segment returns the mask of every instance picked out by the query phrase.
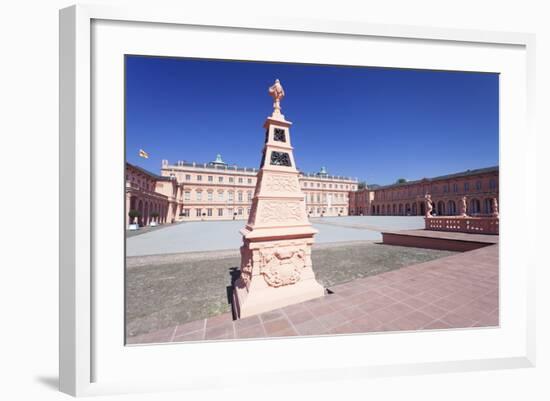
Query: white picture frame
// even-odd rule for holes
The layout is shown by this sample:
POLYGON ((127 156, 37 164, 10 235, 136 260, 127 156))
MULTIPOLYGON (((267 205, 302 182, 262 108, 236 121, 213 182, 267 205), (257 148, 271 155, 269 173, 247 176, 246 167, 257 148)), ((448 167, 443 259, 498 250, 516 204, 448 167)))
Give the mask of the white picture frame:
MULTIPOLYGON (((248 372, 259 384, 274 380, 294 381, 298 370, 300 380, 336 380, 345 376, 361 377, 534 366, 535 357, 534 320, 534 278, 535 256, 530 251, 529 236, 536 232, 533 219, 524 219, 527 212, 514 209, 523 199, 514 199, 510 184, 529 186, 531 195, 535 196, 535 136, 532 126, 534 91, 534 36, 530 34, 382 25, 351 21, 309 20, 238 14, 219 16, 194 14, 190 16, 183 11, 148 8, 114 8, 102 5, 78 5, 60 11, 60 390, 73 396, 148 391, 182 390, 236 385, 200 363, 205 354, 231 358, 244 352, 273 359, 257 359, 254 369, 248 372), (504 89, 501 93, 501 262, 515 264, 515 271, 502 266, 501 302, 508 307, 501 311, 501 327, 497 329, 474 329, 424 333, 391 333, 347 336, 131 347, 124 347, 122 337, 115 353, 108 343, 114 340, 103 333, 118 315, 107 317, 102 308, 106 301, 120 302, 121 296, 120 275, 105 289, 106 277, 112 270, 98 275, 97 268, 105 256, 96 252, 99 245, 98 232, 106 225, 99 222, 120 211, 97 214, 98 209, 105 210, 97 196, 102 184, 99 159, 111 159, 101 132, 94 138, 93 127, 101 127, 101 103, 93 103, 93 96, 103 96, 102 89, 92 86, 92 77, 100 71, 100 80, 110 76, 110 70, 104 69, 97 52, 105 50, 107 55, 126 51, 120 44, 126 40, 119 32, 133 29, 132 34, 139 35, 139 30, 150 29, 146 39, 140 42, 141 49, 158 54, 173 53, 168 42, 159 40, 187 27, 198 35, 212 33, 245 39, 260 33, 268 45, 263 50, 273 49, 276 42, 290 38, 308 41, 354 41, 382 41, 389 47, 405 41, 405 48, 418 46, 418 51, 434 52, 435 46, 444 59, 436 66, 431 60, 422 64, 422 57, 406 64, 388 59, 379 65, 413 68, 452 68, 452 54, 473 51, 479 54, 480 70, 503 73, 504 89), (439 341, 443 341, 474 345, 486 342, 486 346, 457 357, 465 349, 457 346, 455 357, 443 356, 439 360, 425 352, 426 359, 412 353, 400 359, 370 350, 368 361, 358 352, 332 358, 317 358, 319 349, 367 349, 369 345, 380 348, 387 337, 395 348, 414 344, 414 348, 439 341), (161 368, 157 377, 151 372, 140 375, 140 359, 146 365, 163 360, 169 365, 186 354, 196 365, 184 374, 167 375, 161 368), (132 367, 125 377, 103 373, 101 366, 111 365, 113 371, 121 369, 123 362, 132 367), (524 240, 510 231, 524 221, 524 240), (292 366, 285 367, 284 351, 294 354, 292 366), (99 284, 105 294, 100 302, 95 297, 99 284), (118 35, 109 46, 104 42, 105 35, 118 35), (495 51, 494 59, 483 61, 483 53, 495 51), (517 99, 509 99, 512 88, 520 92, 517 99), (446 46, 453 46, 453 53, 445 53, 446 46), (518 138, 518 129, 525 133, 518 138)), ((291 51, 291 45, 274 54, 272 59, 284 61, 283 50, 291 51)), ((256 44, 257 57, 265 61, 270 53, 261 51, 256 44)), ((112 245, 115 254, 120 256, 124 243, 119 241, 120 245, 112 245)), ((235 57, 247 57, 243 45, 235 57)), ((476 63, 471 61, 471 70, 476 70, 476 63)), ((122 105, 112 109, 119 114, 122 105)), ((372 49, 374 55, 377 51, 375 42, 372 49)), ((101 231, 114 244, 109 234, 101 231)), ((230 55, 234 49, 224 49, 230 55)), ((122 177, 118 181, 122 191, 122 177)))

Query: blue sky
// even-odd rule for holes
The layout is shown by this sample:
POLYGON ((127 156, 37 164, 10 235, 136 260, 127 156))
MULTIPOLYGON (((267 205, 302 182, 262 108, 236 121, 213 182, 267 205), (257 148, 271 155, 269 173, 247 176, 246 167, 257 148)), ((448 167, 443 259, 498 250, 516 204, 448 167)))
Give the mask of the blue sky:
POLYGON ((330 174, 352 176, 371 184, 390 184, 402 177, 411 180, 489 166, 498 165, 498 74, 292 64, 126 56, 126 155, 129 162, 159 174, 162 159, 207 162, 215 158, 216 153, 221 153, 227 163, 248 167, 259 167, 264 137, 263 123, 272 110, 272 101, 266 90, 278 77, 287 94, 282 103, 282 113, 293 123, 291 134, 297 166, 302 171, 315 172, 325 165, 330 174), (138 157, 140 147, 149 153, 149 160, 138 157))

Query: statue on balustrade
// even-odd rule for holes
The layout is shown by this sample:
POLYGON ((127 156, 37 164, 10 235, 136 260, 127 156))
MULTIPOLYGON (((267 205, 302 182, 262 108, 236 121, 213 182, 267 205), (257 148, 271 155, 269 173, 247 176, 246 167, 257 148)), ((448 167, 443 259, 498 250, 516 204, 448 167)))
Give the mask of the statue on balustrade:
POLYGON ((433 201, 431 200, 431 196, 430 194, 426 194, 425 197, 426 209, 426 213, 425 217, 430 217, 432 216, 433 206, 433 201))
POLYGON ((463 196, 460 201, 459 204, 459 215, 462 217, 466 217, 467 215, 466 211, 467 211, 466 197, 464 196, 463 196))

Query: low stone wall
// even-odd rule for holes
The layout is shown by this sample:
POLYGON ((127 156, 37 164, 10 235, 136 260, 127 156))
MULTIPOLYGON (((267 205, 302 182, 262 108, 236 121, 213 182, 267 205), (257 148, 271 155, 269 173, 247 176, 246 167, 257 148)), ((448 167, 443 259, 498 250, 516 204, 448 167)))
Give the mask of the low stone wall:
POLYGON ((499 234, 499 218, 491 216, 492 217, 425 217, 425 229, 428 230, 439 231, 460 232, 486 234, 499 234))

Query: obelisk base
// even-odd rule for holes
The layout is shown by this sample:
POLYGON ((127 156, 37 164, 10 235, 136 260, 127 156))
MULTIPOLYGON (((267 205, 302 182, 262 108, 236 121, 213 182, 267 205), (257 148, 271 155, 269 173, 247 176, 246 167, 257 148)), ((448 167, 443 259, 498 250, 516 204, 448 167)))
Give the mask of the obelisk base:
POLYGON ((315 279, 311 263, 311 250, 312 238, 303 238, 270 241, 252 242, 246 240, 241 249, 241 277, 234 283, 233 300, 233 308, 237 318, 243 318, 324 296, 325 290, 315 279))
POLYGON ((276 289, 274 288, 266 288, 250 292, 245 288, 240 288, 235 285, 233 296, 234 310, 237 318, 243 318, 281 308, 324 296, 324 288, 314 280, 307 280, 310 282, 304 282, 283 288, 276 289))

